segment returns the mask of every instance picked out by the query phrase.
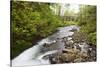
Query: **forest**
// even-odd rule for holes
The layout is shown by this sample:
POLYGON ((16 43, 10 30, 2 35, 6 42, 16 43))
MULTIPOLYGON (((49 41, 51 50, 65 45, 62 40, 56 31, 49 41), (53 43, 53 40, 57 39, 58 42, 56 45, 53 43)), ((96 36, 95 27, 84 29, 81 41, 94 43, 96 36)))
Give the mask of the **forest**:
POLYGON ((79 4, 78 7, 77 12, 75 12, 75 9, 71 10, 70 9, 71 4, 52 3, 33 2, 19 1, 11 1, 11 59, 12 59, 17 56, 25 50, 33 46, 39 41, 42 39, 47 37, 53 34, 58 31, 57 28, 59 27, 72 26, 70 25, 78 26, 80 27, 80 31, 76 32, 77 31, 73 32, 77 34, 73 35, 73 38, 76 42, 76 40, 80 42, 81 40, 81 39, 88 43, 88 44, 92 46, 96 49, 96 6, 94 5, 85 5, 79 4))

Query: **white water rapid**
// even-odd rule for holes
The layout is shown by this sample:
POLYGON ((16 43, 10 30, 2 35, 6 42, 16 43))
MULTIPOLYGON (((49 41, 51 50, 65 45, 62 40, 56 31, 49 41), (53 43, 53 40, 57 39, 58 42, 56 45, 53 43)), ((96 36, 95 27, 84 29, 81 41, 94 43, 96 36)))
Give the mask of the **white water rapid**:
POLYGON ((28 49, 23 52, 18 56, 12 60, 12 67, 18 66, 16 67, 25 66, 40 65, 46 64, 50 64, 49 58, 42 58, 44 57, 55 53, 60 52, 60 50, 64 49, 65 47, 64 48, 64 44, 60 39, 58 42, 57 38, 61 38, 70 36, 74 34, 74 32, 69 31, 73 29, 78 29, 76 30, 80 29, 76 26, 69 26, 65 27, 62 27, 58 28, 58 32, 57 32, 50 36, 44 39, 43 39, 40 41, 34 46, 28 49), (45 47, 42 45, 47 44, 51 47, 45 47))

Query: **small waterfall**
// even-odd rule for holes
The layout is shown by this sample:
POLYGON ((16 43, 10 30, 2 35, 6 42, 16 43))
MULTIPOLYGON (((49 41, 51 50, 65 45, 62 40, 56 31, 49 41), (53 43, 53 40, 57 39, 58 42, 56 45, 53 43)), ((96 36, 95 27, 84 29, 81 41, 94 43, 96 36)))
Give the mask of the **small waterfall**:
POLYGON ((26 66, 35 65, 46 64, 50 64, 49 59, 43 59, 44 56, 52 54, 57 52, 57 50, 49 51, 42 53, 41 54, 41 49, 44 49, 42 45, 45 43, 45 40, 43 40, 39 42, 38 43, 37 45, 30 48, 26 50, 17 57, 16 58, 12 60, 12 66, 26 66))
POLYGON ((70 31, 70 30, 75 29, 79 30, 78 29, 78 27, 76 26, 68 26, 66 27, 62 27, 58 28, 58 32, 57 32, 52 35, 47 37, 48 38, 43 39, 40 41, 34 46, 28 49, 23 52, 18 56, 12 60, 12 66, 24 66, 37 65, 50 64, 49 58, 44 59, 43 57, 50 55, 55 53, 60 52, 65 48, 64 45, 64 41, 63 43, 61 39, 58 38, 60 38, 67 37, 72 35, 75 33, 70 31), (45 46, 46 45, 48 46, 45 46))

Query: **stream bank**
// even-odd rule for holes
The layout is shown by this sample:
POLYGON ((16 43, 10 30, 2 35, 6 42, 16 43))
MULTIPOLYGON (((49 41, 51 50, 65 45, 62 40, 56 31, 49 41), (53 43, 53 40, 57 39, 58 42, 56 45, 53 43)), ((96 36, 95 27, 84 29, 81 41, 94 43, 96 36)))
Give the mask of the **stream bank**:
POLYGON ((87 62, 91 62, 96 61, 96 46, 91 45, 87 42, 86 37, 82 32, 82 34, 78 33, 80 28, 80 27, 73 25, 71 26, 63 27, 59 27, 57 32, 50 36, 48 36, 48 37, 41 40, 36 44, 32 47, 28 49, 27 49, 18 56, 12 60, 12 65, 14 66, 18 66, 33 65, 51 64, 55 64, 68 63, 72 63, 87 62))
POLYGON ((86 41, 85 40, 84 41, 85 37, 84 35, 82 40, 82 34, 79 38, 79 36, 73 36, 75 35, 79 35, 77 33, 73 33, 75 34, 71 36, 70 36, 69 41, 67 36, 67 38, 63 38, 64 40, 62 41, 64 41, 66 45, 65 44, 65 49, 62 50, 62 53, 58 54, 60 53, 53 54, 50 58, 50 60, 51 64, 55 64, 68 63, 73 63, 88 62, 95 62, 96 60, 96 46, 90 44, 86 41), (79 39, 81 40, 78 40, 79 39))

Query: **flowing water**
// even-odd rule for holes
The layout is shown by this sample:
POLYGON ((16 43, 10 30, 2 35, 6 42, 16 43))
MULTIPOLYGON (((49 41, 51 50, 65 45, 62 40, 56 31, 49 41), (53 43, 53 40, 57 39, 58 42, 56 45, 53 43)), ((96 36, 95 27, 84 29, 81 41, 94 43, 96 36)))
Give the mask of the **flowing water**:
MULTIPOLYGON (((34 46, 28 49, 27 49, 18 56, 12 60, 12 66, 26 66, 37 65, 50 64, 49 58, 47 57, 46 59, 45 56, 51 55, 58 52, 60 53, 63 49, 65 49, 64 43, 65 44, 62 40, 62 38, 66 37, 69 37, 68 39, 69 40, 73 39, 71 38, 68 36, 71 36, 75 33, 70 30, 75 30, 79 31, 79 27, 77 26, 72 25, 74 26, 60 27, 58 28, 58 32, 54 33, 53 35, 49 36, 48 37, 43 39, 40 41, 34 46)), ((84 46, 79 45, 81 46, 79 47, 82 47, 82 50, 84 50, 84 46)))

